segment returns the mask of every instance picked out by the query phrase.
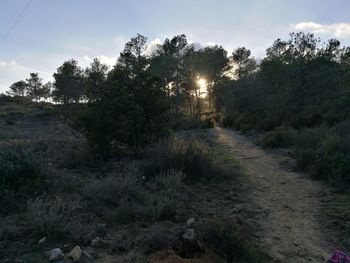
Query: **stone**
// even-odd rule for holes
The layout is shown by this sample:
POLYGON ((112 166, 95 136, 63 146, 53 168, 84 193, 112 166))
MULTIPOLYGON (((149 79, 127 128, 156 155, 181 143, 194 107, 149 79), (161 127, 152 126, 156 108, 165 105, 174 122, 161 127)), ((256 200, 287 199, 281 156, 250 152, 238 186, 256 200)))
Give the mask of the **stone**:
POLYGON ((99 247, 101 244, 101 238, 99 237, 97 237, 91 241, 91 245, 94 247, 99 247))
POLYGON ((72 259, 73 259, 74 262, 78 262, 81 256, 82 252, 81 248, 79 246, 75 246, 69 254, 68 257, 72 259))
POLYGON ((288 182, 285 180, 280 180, 281 185, 282 184, 286 184, 288 182))
POLYGON ((46 237, 42 237, 44 238, 41 238, 38 242, 39 246, 40 245, 46 242, 46 237))
POLYGON ((92 255, 91 255, 87 252, 83 251, 82 253, 81 251, 81 255, 80 258, 78 262, 81 263, 91 263, 93 262, 93 258, 92 255))
POLYGON ((188 219, 186 223, 188 227, 189 226, 190 226, 195 223, 195 219, 196 218, 192 217, 188 219))
POLYGON ((187 229, 187 231, 183 234, 183 238, 186 240, 194 240, 195 238, 195 234, 194 229, 187 229))
POLYGON ((61 249, 59 248, 55 248, 51 250, 47 252, 47 253, 49 257, 49 261, 53 262, 63 259, 64 255, 61 249))

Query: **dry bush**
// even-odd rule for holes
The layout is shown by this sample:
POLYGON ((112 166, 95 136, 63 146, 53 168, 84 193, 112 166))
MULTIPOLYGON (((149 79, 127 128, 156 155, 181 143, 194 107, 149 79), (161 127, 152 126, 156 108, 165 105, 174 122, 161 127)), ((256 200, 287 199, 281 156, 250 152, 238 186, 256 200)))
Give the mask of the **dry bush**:
POLYGON ((79 207, 79 201, 76 200, 70 201, 65 200, 65 201, 58 197, 54 199, 46 200, 42 198, 36 198, 28 201, 27 206, 27 220, 31 225, 33 232, 36 234, 46 235, 51 236, 55 236, 63 234, 69 225, 70 221, 74 218, 75 214, 79 207))

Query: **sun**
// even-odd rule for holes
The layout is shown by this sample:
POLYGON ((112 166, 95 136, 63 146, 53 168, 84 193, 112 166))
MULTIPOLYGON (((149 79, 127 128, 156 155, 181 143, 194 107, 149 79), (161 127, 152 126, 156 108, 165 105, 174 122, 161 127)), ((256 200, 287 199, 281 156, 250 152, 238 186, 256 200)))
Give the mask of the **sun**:
POLYGON ((196 81, 199 88, 200 96, 205 96, 207 93, 207 88, 208 84, 206 79, 201 77, 202 78, 200 78, 196 81))

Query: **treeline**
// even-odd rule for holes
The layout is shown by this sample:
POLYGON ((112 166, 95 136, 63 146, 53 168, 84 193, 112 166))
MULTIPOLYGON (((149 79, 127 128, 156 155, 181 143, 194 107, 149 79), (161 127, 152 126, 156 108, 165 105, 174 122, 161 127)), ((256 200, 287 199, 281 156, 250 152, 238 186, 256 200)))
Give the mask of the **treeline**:
POLYGON ((37 74, 32 74, 28 80, 14 83, 11 87, 9 93, 20 98, 27 96, 32 100, 51 100, 64 105, 78 105, 78 111, 70 114, 75 126, 85 133, 93 148, 104 154, 121 149, 137 150, 149 143, 169 134, 173 129, 205 126, 210 127, 216 121, 221 121, 224 126, 234 127, 244 132, 253 131, 263 135, 260 143, 266 147, 294 147, 298 169, 307 170, 318 176, 336 182, 350 182, 350 79, 350 48, 341 46, 339 40, 333 39, 324 44, 311 33, 291 33, 288 40, 277 39, 267 50, 265 58, 257 61, 245 47, 239 47, 230 55, 220 46, 212 46, 199 49, 188 43, 185 35, 180 35, 167 39, 150 54, 145 54, 147 38, 141 35, 132 38, 125 46, 116 64, 111 70, 96 59, 85 69, 80 68, 75 60, 70 60, 63 63, 54 75, 54 83, 43 84, 37 74), (205 82, 207 91, 204 97, 200 84, 205 82))
POLYGON ((138 149, 148 143, 168 134, 172 128, 196 127, 200 125, 212 125, 213 112, 216 108, 220 108, 222 103, 222 95, 218 87, 228 79, 226 74, 232 66, 233 56, 228 56, 227 51, 220 46, 213 46, 197 49, 193 45, 188 43, 185 35, 179 35, 165 41, 151 54, 146 54, 147 44, 147 38, 141 35, 137 35, 126 44, 115 66, 110 70, 96 58, 88 68, 82 69, 75 60, 70 60, 63 63, 53 75, 55 81, 44 85, 36 73, 31 74, 31 79, 14 83, 8 93, 20 99, 26 96, 35 101, 49 100, 64 105, 80 105, 79 114, 73 114, 75 126, 84 131, 93 146, 106 152, 108 149, 123 146, 138 149), (203 83, 206 87, 203 91, 203 83), (30 80, 35 77, 35 81, 30 80))
MULTIPOLYGON (((266 147, 293 147, 298 169, 307 170, 316 176, 341 184, 350 182, 350 67, 350 48, 341 46, 339 40, 333 39, 324 44, 312 34, 292 33, 288 40, 277 39, 266 51, 266 56, 261 62, 258 69, 251 69, 249 63, 244 63, 237 65, 243 73, 237 79, 226 82, 224 86, 225 94, 225 113, 224 124, 246 132, 253 130, 264 134, 259 142, 266 147)), ((248 51, 245 57, 249 57, 248 51)))

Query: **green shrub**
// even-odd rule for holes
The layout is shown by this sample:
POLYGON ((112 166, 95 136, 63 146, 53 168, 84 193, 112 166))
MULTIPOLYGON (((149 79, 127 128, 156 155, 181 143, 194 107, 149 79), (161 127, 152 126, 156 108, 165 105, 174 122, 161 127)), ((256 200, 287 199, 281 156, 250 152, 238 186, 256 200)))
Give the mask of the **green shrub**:
POLYGON ((86 199, 91 201, 94 204, 98 206, 102 204, 103 205, 111 208, 130 204, 128 203, 140 202, 143 198, 143 192, 138 181, 139 177, 138 179, 134 174, 130 174, 120 174, 110 175, 107 177, 98 179, 94 179, 89 183, 82 188, 82 194, 86 199))
POLYGON ((239 261, 251 263, 257 263, 270 262, 270 258, 265 254, 255 247, 249 243, 249 240, 243 240, 238 233, 236 227, 230 222, 213 222, 199 227, 200 238, 208 245, 219 252, 225 260, 225 262, 235 262, 239 261))
POLYGON ((183 172, 185 175, 184 182, 191 183, 207 180, 211 180, 216 179, 220 180, 229 178, 232 174, 223 164, 219 162, 206 146, 194 139, 189 139, 185 140, 177 138, 172 138, 157 145, 150 151, 151 159, 145 168, 145 172, 146 176, 154 176, 164 171, 171 169, 175 169, 183 172))
POLYGON ((291 129, 282 127, 275 130, 265 133, 259 143, 263 148, 285 148, 293 145, 294 139, 294 133, 291 129))
POLYGON ((160 174, 148 180, 142 177, 139 170, 129 169, 125 169, 124 173, 110 175, 104 178, 94 179, 82 188, 82 194, 88 202, 90 208, 100 216, 111 222, 116 222, 121 224, 139 222, 165 220, 173 220, 178 213, 184 206, 184 200, 187 196, 183 183, 183 179, 185 176, 182 172, 171 169, 160 173, 160 174))
POLYGON ((75 200, 71 201, 65 201, 58 197, 54 199, 48 200, 41 198, 37 198, 28 201, 27 206, 27 211, 26 216, 28 221, 31 225, 33 233, 38 235, 57 236, 64 234, 70 222, 75 215, 75 213, 79 207, 79 202, 75 200))
POLYGON ((222 116, 222 119, 221 119, 223 127, 227 128, 232 127, 233 127, 234 123, 234 118, 232 114, 226 113, 222 116))
POLYGON ((40 194, 47 184, 47 173, 37 164, 29 153, 20 148, 15 148, 17 149, 0 152, 0 213, 5 215, 14 211, 20 211, 23 207, 23 200, 35 194, 40 194))
POLYGON ((26 152, 20 148, 16 148, 15 150, 11 150, 0 152, 0 172, 1 178, 0 185, 1 189, 7 189, 15 191, 22 194, 26 194, 30 192, 38 191, 45 185, 47 177, 46 173, 34 160, 30 153, 26 152))
POLYGON ((350 183, 350 138, 339 125, 338 127, 332 128, 321 127, 319 128, 311 128, 305 129, 298 133, 295 144, 296 150, 295 156, 296 154, 297 167, 301 170, 306 170, 316 177, 323 179, 340 186, 346 184, 346 185, 350 183))

